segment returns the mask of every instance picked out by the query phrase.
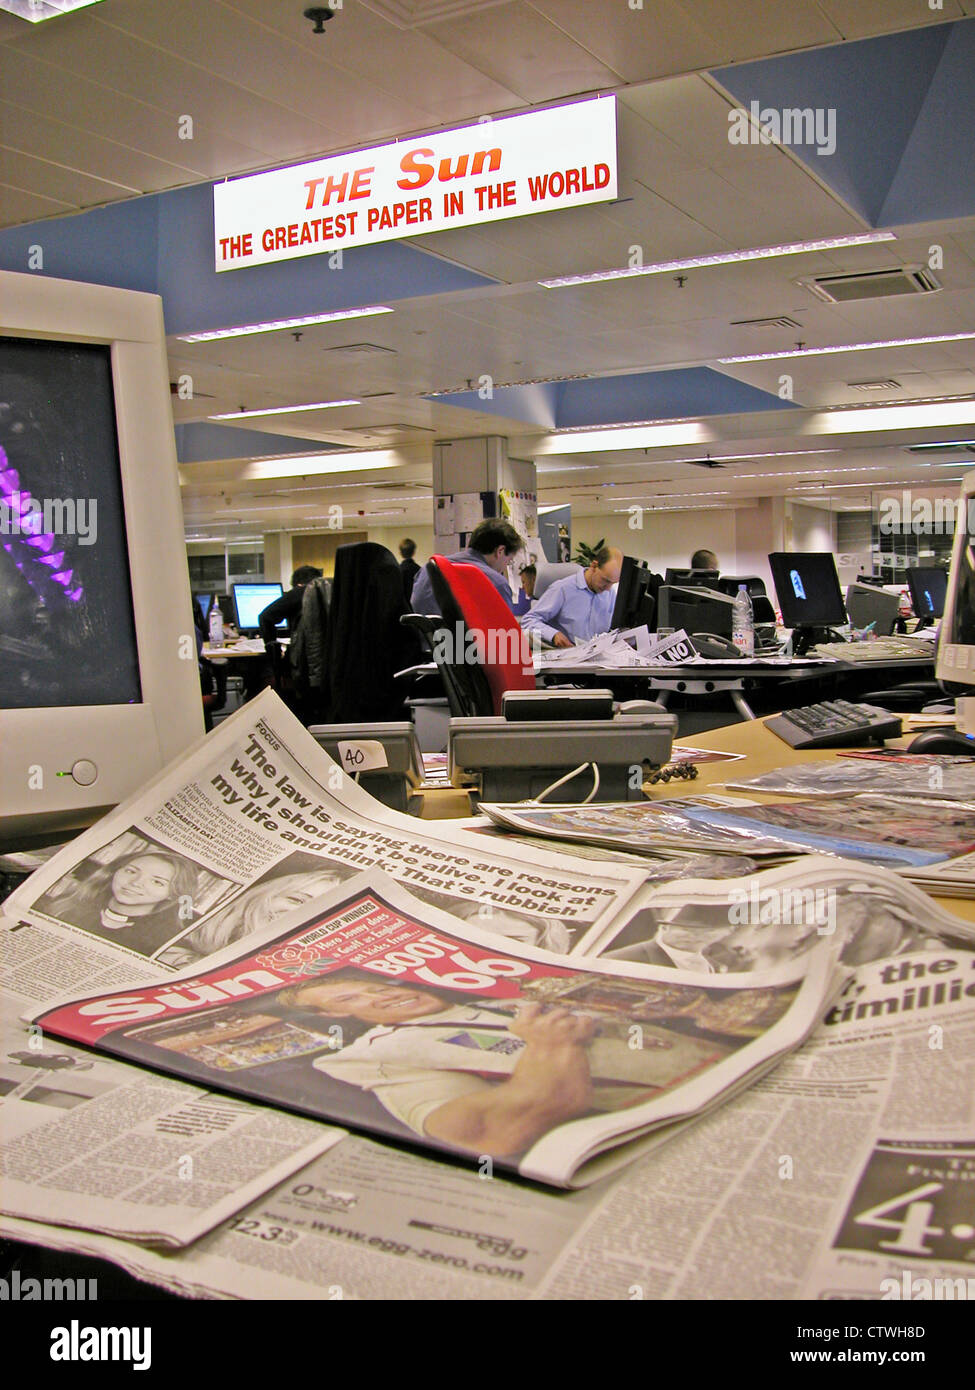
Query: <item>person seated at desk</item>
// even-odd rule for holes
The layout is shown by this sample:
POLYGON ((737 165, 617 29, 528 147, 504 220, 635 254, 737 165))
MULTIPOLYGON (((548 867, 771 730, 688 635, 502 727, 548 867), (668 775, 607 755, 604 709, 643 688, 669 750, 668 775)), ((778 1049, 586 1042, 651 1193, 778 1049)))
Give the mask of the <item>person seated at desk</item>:
POLYGON ((322 575, 322 570, 309 564, 296 568, 291 577, 291 588, 262 610, 259 616, 259 632, 267 647, 276 646, 277 637, 276 628, 284 620, 287 624, 287 636, 292 637, 300 617, 302 609, 303 591, 308 584, 322 575))
POLYGON ((615 602, 612 586, 619 582, 623 558, 622 552, 616 548, 604 547, 597 552, 587 569, 554 582, 521 621, 525 632, 537 631, 543 639, 558 647, 566 648, 610 630, 615 602))
MULTIPOLYGON (((512 557, 525 546, 525 542, 513 526, 504 519, 492 518, 480 522, 473 530, 467 547, 446 557, 451 563, 470 564, 481 570, 495 586, 509 608, 513 609, 513 597, 507 578, 508 567, 512 557)), ((427 615, 440 614, 440 608, 434 596, 432 586, 427 571, 423 568, 416 577, 411 596, 411 605, 414 612, 427 615)))
POLYGON ((513 612, 519 619, 527 613, 532 607, 537 570, 533 564, 525 565, 518 574, 521 581, 521 588, 513 606, 513 612))
POLYGON ((695 570, 702 570, 719 571, 720 567, 717 555, 713 550, 703 548, 695 551, 690 560, 690 569, 695 570))

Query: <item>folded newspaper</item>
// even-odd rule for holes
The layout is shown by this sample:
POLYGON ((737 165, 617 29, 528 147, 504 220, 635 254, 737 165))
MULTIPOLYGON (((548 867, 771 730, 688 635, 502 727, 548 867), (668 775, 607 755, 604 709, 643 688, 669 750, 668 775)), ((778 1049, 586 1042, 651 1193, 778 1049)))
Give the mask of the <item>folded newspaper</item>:
POLYGON ((834 762, 823 760, 779 768, 751 777, 729 777, 724 785, 750 791, 812 797, 849 795, 866 792, 897 796, 919 796, 929 799, 975 802, 975 760, 948 756, 902 754, 860 759, 841 757, 834 762))
POLYGON ((971 1187, 975 1171, 975 955, 943 949, 864 964, 807 1043, 743 1093, 616 1174, 577 1192, 560 1192, 509 1180, 502 1172, 486 1183, 472 1165, 447 1162, 351 1135, 187 1249, 168 1255, 128 1242, 36 1221, 0 1217, 0 1234, 8 1238, 102 1257, 177 1294, 252 1299, 677 1300, 956 1300, 974 1297, 971 1187))
POLYGON ((975 803, 905 796, 899 797, 863 793, 813 801, 761 804, 729 797, 676 798, 663 801, 546 806, 529 803, 503 804, 481 803, 480 810, 501 826, 554 839, 583 840, 622 850, 658 854, 666 850, 745 854, 770 861, 805 853, 824 853, 894 868, 913 879, 924 873, 925 882, 941 882, 943 870, 957 860, 969 863, 975 849, 975 803))
POLYGON ((494 1165, 558 1187, 585 1184, 640 1152, 638 1141, 699 1115, 753 1080, 809 1035, 845 978, 826 940, 797 967, 716 979, 622 962, 586 961, 586 969, 552 953, 508 944, 413 897, 386 875, 373 869, 251 934, 247 943, 212 954, 204 967, 147 987, 138 976, 120 988, 54 1000, 25 1016, 46 1033, 198 1083, 337 1123, 468 1157, 489 1172, 494 1165))

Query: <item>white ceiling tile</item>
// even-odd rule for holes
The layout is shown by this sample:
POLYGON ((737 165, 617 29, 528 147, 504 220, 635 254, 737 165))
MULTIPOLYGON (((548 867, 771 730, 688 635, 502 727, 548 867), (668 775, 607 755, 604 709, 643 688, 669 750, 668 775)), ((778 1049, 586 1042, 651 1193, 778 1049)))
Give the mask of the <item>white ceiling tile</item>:
POLYGON ((745 0, 678 0, 681 9, 706 38, 709 45, 708 66, 747 60, 810 46, 833 43, 842 37, 824 13, 824 7, 806 0, 775 0, 774 4, 763 3, 759 8, 745 0))
POLYGON ((3 144, 13 150, 36 153, 39 160, 51 163, 50 177, 57 182, 61 177, 61 170, 79 171, 79 178, 98 179, 108 186, 101 190, 91 190, 90 201, 99 201, 106 197, 118 196, 167 188, 184 181, 185 171, 173 164, 152 158, 115 141, 106 140, 35 112, 29 112, 2 101, 0 105, 3 144))
POLYGON ((507 4, 427 26, 426 32, 469 64, 516 92, 525 101, 553 100, 568 94, 611 88, 619 83, 619 75, 599 61, 523 0, 508 0, 507 4))
POLYGON ((934 9, 919 0, 818 0, 821 8, 845 39, 854 39, 912 28, 921 23, 940 23, 960 18, 964 12, 959 0, 941 0, 940 8, 934 9))
MULTIPOLYGON (((28 223, 39 219, 66 214, 75 211, 74 206, 50 196, 42 196, 18 187, 0 183, 0 221, 14 225, 28 223)), ((22 268, 26 271, 30 268, 25 264, 22 268)))
POLYGON ((635 10, 622 0, 615 3, 594 5, 593 0, 531 0, 532 6, 630 84, 705 67, 714 56, 700 30, 674 0, 647 0, 642 10, 635 10))

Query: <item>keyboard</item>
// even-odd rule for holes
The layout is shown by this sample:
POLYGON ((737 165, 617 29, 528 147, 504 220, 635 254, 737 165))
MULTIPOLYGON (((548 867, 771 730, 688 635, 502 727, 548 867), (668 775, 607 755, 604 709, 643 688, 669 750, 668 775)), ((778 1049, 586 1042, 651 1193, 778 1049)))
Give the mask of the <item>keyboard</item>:
POLYGON ((877 638, 871 641, 827 643, 819 644, 812 648, 812 654, 833 658, 858 665, 878 661, 895 661, 907 659, 933 660, 935 645, 934 640, 897 636, 877 638))
POLYGON ((901 719, 876 706, 834 700, 784 712, 765 720, 765 726, 793 748, 802 750, 835 747, 856 747, 872 741, 898 737, 902 732, 901 719))

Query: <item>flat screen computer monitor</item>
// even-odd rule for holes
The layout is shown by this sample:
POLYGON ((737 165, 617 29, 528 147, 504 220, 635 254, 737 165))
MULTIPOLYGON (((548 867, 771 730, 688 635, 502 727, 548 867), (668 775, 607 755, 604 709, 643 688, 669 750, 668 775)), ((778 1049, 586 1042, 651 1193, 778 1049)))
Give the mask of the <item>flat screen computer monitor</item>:
POLYGON ((847 619, 834 558, 829 552, 806 552, 786 553, 776 552, 768 556, 776 593, 784 624, 787 628, 822 628, 845 624, 847 619))
POLYGON ((719 571, 715 570, 674 568, 670 567, 665 569, 664 583, 668 585, 680 585, 686 587, 714 587, 719 577, 719 571))
POLYGON ((873 630, 877 635, 888 636, 893 633, 900 607, 900 597, 881 588, 855 583, 848 585, 846 593, 846 607, 850 623, 855 629, 864 629, 873 624, 873 630))
POLYGON ((161 301, 155 295, 0 271, 0 645, 0 845, 13 846, 62 837, 138 788, 203 733, 200 683, 184 540, 161 301))
POLYGON ((926 625, 943 617, 947 592, 948 572, 941 568, 913 568, 907 570, 907 580, 914 612, 921 625, 926 625))
MULTIPOLYGON (((260 614, 265 608, 283 595, 283 588, 280 582, 237 583, 232 586, 237 629, 243 634, 258 632, 260 614)), ((283 621, 277 625, 277 630, 284 631, 287 624, 283 621)))
POLYGON ((658 590, 658 628, 684 629, 688 634, 703 633, 730 639, 733 631, 734 601, 729 595, 699 586, 665 585, 658 590))
POLYGON ((660 582, 659 576, 653 573, 646 562, 624 555, 610 627, 623 630, 645 625, 654 630, 656 623, 656 595, 660 582))
POLYGON ((937 654, 936 675, 939 680, 966 687, 975 686, 975 470, 963 476, 957 515, 951 564, 937 654))
POLYGON ((212 600, 212 596, 208 593, 198 593, 194 595, 194 600, 205 622, 208 618, 212 600))

